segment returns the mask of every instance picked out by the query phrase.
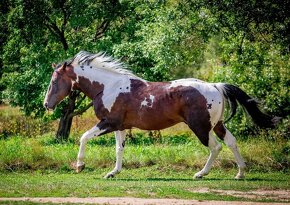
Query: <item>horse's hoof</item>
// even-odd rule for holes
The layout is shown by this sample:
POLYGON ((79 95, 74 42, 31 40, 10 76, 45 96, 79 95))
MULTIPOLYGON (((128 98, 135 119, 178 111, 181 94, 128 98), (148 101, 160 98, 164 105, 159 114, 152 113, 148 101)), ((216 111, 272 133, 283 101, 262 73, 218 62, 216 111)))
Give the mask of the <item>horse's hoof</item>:
POLYGON ((114 174, 110 173, 109 173, 105 176, 104 177, 105 179, 114 178, 114 174))
POLYGON ((77 162, 72 162, 70 165, 70 167, 76 171, 76 173, 80 173, 85 167, 85 164, 81 165, 82 166, 77 165, 77 162))
POLYGON ((202 179, 204 177, 201 175, 194 175, 193 179, 198 180, 202 179))
POLYGON ((202 171, 199 172, 197 172, 194 176, 193 178, 196 179, 201 179, 206 175, 208 174, 202 172, 202 171))
POLYGON ((85 164, 84 164, 80 166, 77 166, 76 171, 78 173, 79 173, 84 170, 85 166, 85 164))
POLYGON ((241 180, 245 178, 245 177, 246 176, 242 175, 239 174, 235 176, 236 181, 237 180, 241 180))

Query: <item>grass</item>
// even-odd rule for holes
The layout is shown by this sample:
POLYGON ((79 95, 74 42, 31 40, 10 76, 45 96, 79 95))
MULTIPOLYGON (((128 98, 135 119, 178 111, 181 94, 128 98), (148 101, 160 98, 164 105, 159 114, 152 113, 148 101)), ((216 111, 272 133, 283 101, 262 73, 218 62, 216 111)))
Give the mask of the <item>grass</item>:
MULTIPOLYGON (((206 200, 250 200, 245 198, 230 196, 223 196, 213 191, 206 193, 200 193, 195 191, 203 188, 223 190, 232 190, 245 191, 261 189, 265 190, 290 189, 290 182, 289 169, 280 169, 278 162, 274 161, 277 153, 281 159, 283 148, 288 142, 282 140, 270 145, 268 141, 253 139, 249 141, 243 141, 239 142, 243 154, 249 166, 246 180, 237 181, 233 179, 237 171, 232 154, 225 146, 212 171, 204 180, 193 180, 192 175, 204 166, 208 155, 208 150, 203 146, 193 136, 182 135, 183 140, 177 141, 174 136, 165 136, 156 142, 152 139, 148 141, 147 139, 141 143, 143 138, 147 138, 143 133, 138 141, 128 140, 125 151, 124 160, 124 170, 114 179, 106 180, 101 178, 114 167, 115 157, 115 150, 113 136, 107 136, 91 141, 87 146, 86 162, 87 166, 83 173, 77 174, 70 168, 70 163, 75 161, 78 150, 78 143, 73 141, 65 144, 56 144, 49 135, 33 138, 11 137, 5 140, 0 140, 0 197, 70 197, 98 197, 102 196, 156 198, 172 198, 206 200)), ((285 155, 283 159, 288 160, 289 156, 285 155)), ((266 201, 280 201, 278 200, 262 200, 266 201)))
MULTIPOLYGON (((16 131, 20 135, 0 137, 0 197, 58 197, 73 196, 77 197, 120 196, 155 198, 175 198, 205 200, 250 200, 231 196, 222 196, 212 191, 205 193, 200 193, 195 191, 203 188, 223 190, 232 190, 245 191, 261 189, 265 190, 290 189, 289 165, 290 159, 290 141, 282 137, 277 136, 273 139, 261 136, 257 138, 248 137, 247 140, 238 140, 239 147, 248 167, 245 180, 237 181, 232 178, 237 174, 237 169, 233 155, 228 148, 223 145, 223 149, 215 163, 212 172, 202 181, 193 180, 192 176, 203 167, 210 153, 187 128, 182 124, 162 131, 162 137, 151 136, 146 132, 134 131, 134 138, 127 138, 123 163, 124 169, 115 179, 107 180, 101 178, 114 167, 115 157, 114 136, 110 134, 89 141, 85 158, 86 168, 82 173, 76 175, 69 165, 76 160, 79 146, 79 138, 84 129, 88 129, 94 124, 93 120, 88 120, 92 115, 87 113, 81 117, 75 118, 72 130, 73 134, 69 142, 61 144, 55 142, 52 134, 39 134, 39 136, 31 136, 28 131, 22 132, 29 134, 24 137, 17 131, 19 123, 15 119, 16 131)), ((9 110, 0 114, 1 119, 9 119, 9 110)), ((11 114, 20 117, 17 110, 11 109, 11 114)), ((13 202, 13 204, 36 204, 32 202, 13 202)), ((1 121, 0 125, 9 130, 9 126, 1 121)), ((0 202, 0 204, 9 204, 10 202, 0 202)))
MULTIPOLYGON (((201 169, 208 158, 209 152, 195 137, 186 134, 178 135, 165 135, 157 140, 149 137, 145 134, 139 133, 138 140, 134 139, 128 139, 125 149, 124 160, 124 168, 135 168, 158 165, 163 168, 169 165, 179 169, 186 169, 188 168, 201 169)), ((0 140, 0 171, 48 170, 63 171, 71 171, 70 164, 75 161, 79 148, 78 141, 71 141, 70 143, 60 144, 55 143, 52 136, 47 135, 34 138, 12 137, 4 140, 0 140)), ((288 152, 285 148, 290 147, 290 142, 282 139, 278 140, 274 143, 264 139, 248 139, 250 140, 238 142, 242 154, 246 161, 249 169, 263 172, 276 171, 288 171, 290 158, 288 152)), ((86 158, 87 168, 92 170, 100 168, 110 168, 114 166, 115 157, 114 138, 111 134, 91 141, 87 144, 86 158)), ((236 164, 233 155, 229 149, 225 145, 214 165, 217 168, 226 170, 236 168, 236 164)))
MULTIPOLYGON (((203 180, 193 180, 192 176, 195 170, 190 169, 177 171, 169 167, 166 169, 161 169, 156 165, 151 167, 145 167, 137 169, 126 169, 119 174, 117 178, 108 180, 101 178, 110 169, 98 169, 94 171, 87 171, 80 174, 76 174, 72 172, 68 173, 47 172, 45 173, 35 172, 31 173, 1 173, 0 193, 0 197, 87 197, 99 197, 103 196, 122 197, 127 196, 131 197, 154 198, 175 198, 186 199, 209 200, 221 200, 221 195, 212 192, 208 193, 199 193, 195 191, 204 188, 224 190, 233 190, 246 191, 260 189, 289 189, 290 177, 280 172, 270 173, 259 173, 253 172, 249 173, 246 180, 237 181, 232 178, 236 170, 223 171, 215 170, 207 177, 203 180)), ((223 196, 222 200, 245 200, 237 197, 229 196, 223 196)))

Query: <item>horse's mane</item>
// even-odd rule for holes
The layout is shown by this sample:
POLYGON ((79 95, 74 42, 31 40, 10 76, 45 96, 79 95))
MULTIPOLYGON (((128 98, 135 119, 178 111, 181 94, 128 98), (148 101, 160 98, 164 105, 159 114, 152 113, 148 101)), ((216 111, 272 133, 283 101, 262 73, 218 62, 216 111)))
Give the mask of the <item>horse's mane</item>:
POLYGON ((106 55, 106 53, 102 52, 96 53, 96 54, 85 51, 80 51, 79 53, 75 55, 72 59, 68 60, 67 63, 69 65, 73 63, 76 63, 80 65, 91 65, 93 68, 98 69, 102 69, 117 73, 122 74, 128 75, 136 77, 132 72, 132 71, 125 69, 126 68, 124 64, 118 60, 117 60, 110 56, 106 55))

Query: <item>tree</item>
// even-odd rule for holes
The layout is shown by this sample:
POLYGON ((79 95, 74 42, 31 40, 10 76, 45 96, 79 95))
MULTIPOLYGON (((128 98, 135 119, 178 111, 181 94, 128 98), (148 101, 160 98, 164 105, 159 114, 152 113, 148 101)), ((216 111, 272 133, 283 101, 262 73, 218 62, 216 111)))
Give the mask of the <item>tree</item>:
MULTIPOLYGON (((19 106, 27 114, 37 116, 43 116, 42 102, 50 77, 51 69, 49 65, 53 62, 58 62, 73 56, 81 50, 87 50, 92 52, 103 51, 118 57, 129 66, 128 68, 141 77, 153 81, 169 80, 184 77, 200 77, 206 80, 223 81, 237 84, 247 90, 253 95, 266 100, 267 110, 277 114, 289 113, 287 100, 289 94, 283 89, 289 85, 289 80, 281 74, 289 67, 289 17, 288 13, 289 2, 268 0, 264 1, 253 1, 245 2, 224 0, 216 1, 190 0, 178 1, 167 1, 93 0, 49 0, 18 0, 5 0, 0 2, 2 14, 1 19, 1 25, 4 29, 1 33, 1 39, 3 43, 0 48, 4 52, 0 60, 3 65, 0 76, 3 72, 0 89, 5 89, 4 95, 6 100, 12 105, 19 106)), ((53 118, 61 118, 57 136, 67 138, 69 133, 71 121, 75 115, 80 113, 91 104, 80 92, 73 92, 58 108, 54 113, 53 118)), ((238 126, 241 122, 233 122, 238 126)))
POLYGON ((183 77, 191 75, 195 69, 198 69, 202 60, 203 49, 205 45, 202 37, 202 33, 197 22, 199 22, 198 12, 193 12, 188 9, 189 4, 177 1, 156 1, 150 2, 128 1, 129 7, 131 7, 131 13, 122 20, 126 22, 121 29, 126 30, 127 35, 121 39, 121 41, 113 46, 113 53, 117 56, 122 57, 136 74, 148 80, 155 81, 160 81, 173 79, 179 77, 183 77))
POLYGON ((281 51, 284 53, 290 53, 290 16, 289 14, 290 2, 284 0, 280 1, 270 0, 266 0, 262 1, 258 0, 244 2, 237 0, 219 0, 217 1, 209 1, 205 3, 203 1, 203 6, 209 10, 217 20, 216 23, 220 26, 221 30, 229 35, 227 36, 239 35, 242 30, 243 39, 247 39, 252 40, 257 39, 265 41, 266 44, 272 43, 281 45, 281 51))
MULTIPOLYGON (((8 28, 8 34, 3 45, 3 70, 4 74, 0 84, 6 88, 4 94, 6 99, 11 105, 18 106, 28 115, 43 116, 44 110, 42 105, 44 94, 50 78, 50 74, 52 70, 49 66, 51 63, 72 56, 81 49, 94 50, 98 50, 99 44, 94 42, 98 40, 102 37, 109 27, 110 22, 114 20, 118 15, 120 10, 118 1, 114 0, 108 1, 81 1, 75 0, 49 1, 39 0, 35 1, 25 0, 19 1, 1 1, 1 8, 7 4, 10 5, 6 16, 3 20, 3 24, 8 28), (81 43, 78 39, 82 39, 81 43)), ((83 112, 92 105, 88 102, 85 106, 86 98, 78 92, 73 92, 58 108, 52 117, 60 119, 58 130, 56 134, 57 139, 66 139, 68 138, 73 117, 83 112)))
MULTIPOLYGON (((7 19, 9 4, 9 2, 4 1, 0 3, 0 10, 1 14, 0 19, 0 29, 1 27, 0 36, 0 53, 3 53, 4 46, 3 46, 6 41, 7 41, 8 35, 8 28, 6 19, 7 19)), ((5 89, 5 87, 4 85, 0 83, 0 92, 1 90, 0 97, 0 103, 4 102, 3 101, 3 97, 2 93, 5 89)), ((3 66, 3 58, 4 57, 0 56, 0 68, 4 67, 3 66)), ((0 69, 0 79, 1 79, 4 72, 3 69, 0 69)))
MULTIPOLYGON (((211 77, 212 81, 221 81, 239 85, 241 87, 251 95, 263 100, 264 107, 269 113, 283 117, 285 128, 290 114, 289 105, 289 101, 290 97, 288 89, 289 85, 289 78, 286 71, 290 68, 289 62, 290 22, 290 17, 287 11, 290 5, 288 1, 274 1, 270 0, 262 1, 246 1, 248 2, 220 0, 222 1, 210 1, 202 6, 208 10, 208 18, 214 19, 214 24, 218 25, 216 32, 218 37, 212 38, 218 50, 217 64, 214 65, 215 75, 211 77)), ((255 130, 242 115, 241 111, 235 120, 228 124, 239 134, 244 134, 255 130)), ((281 131, 281 135, 287 136, 286 132, 281 131)))

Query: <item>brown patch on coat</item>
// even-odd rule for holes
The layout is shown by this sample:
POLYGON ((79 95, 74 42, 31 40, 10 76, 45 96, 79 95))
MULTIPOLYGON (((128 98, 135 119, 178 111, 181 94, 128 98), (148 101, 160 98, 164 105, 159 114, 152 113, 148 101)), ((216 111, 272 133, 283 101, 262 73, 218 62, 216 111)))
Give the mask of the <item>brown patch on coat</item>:
POLYGON ((196 135, 202 143, 206 146, 208 146, 209 137, 209 133, 211 129, 210 115, 208 110, 206 98, 196 89, 193 87, 184 87, 185 91, 183 91, 183 95, 188 96, 187 103, 189 103, 184 106, 184 114, 186 118, 186 122, 190 128, 196 135))
POLYGON ((104 90, 104 85, 94 81, 92 82, 88 79, 84 77, 79 77, 78 82, 79 80, 79 83, 75 83, 77 88, 80 90, 87 96, 91 99, 94 100, 98 94, 104 90))
POLYGON ((223 123, 223 121, 218 121, 218 122, 213 129, 217 136, 222 140, 224 140, 224 138, 226 134, 226 129, 223 123))
MULTIPOLYGON (((146 130, 158 130, 163 129, 178 123, 184 121, 183 117, 180 114, 181 109, 179 105, 179 101, 176 95, 174 97, 170 91, 168 91, 169 83, 165 82, 164 83, 156 82, 145 82, 135 79, 131 79, 131 92, 122 94, 117 98, 117 102, 126 105, 126 109, 124 110, 123 127, 124 129, 128 129, 134 127, 146 130), (150 95, 155 96, 153 101, 150 99, 150 95), (148 104, 144 106, 142 102, 146 101, 147 100, 148 104)), ((115 107, 111 110, 113 111, 115 107)))

